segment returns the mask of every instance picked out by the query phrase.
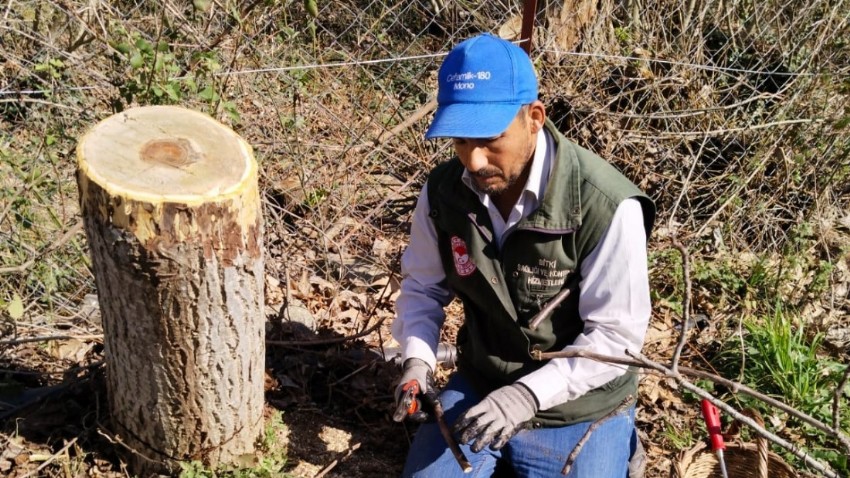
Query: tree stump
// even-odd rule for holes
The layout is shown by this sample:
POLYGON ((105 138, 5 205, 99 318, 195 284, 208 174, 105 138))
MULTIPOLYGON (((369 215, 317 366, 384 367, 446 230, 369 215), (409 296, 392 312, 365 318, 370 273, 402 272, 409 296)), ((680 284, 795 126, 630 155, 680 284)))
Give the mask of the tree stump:
POLYGON ((579 51, 592 53, 599 52, 609 52, 612 45, 610 39, 611 21, 614 17, 613 10, 613 2, 609 0, 563 0, 559 10, 552 13, 548 18, 548 30, 554 39, 554 43, 560 51, 569 52, 579 51))
MULTIPOLYGON (((611 20, 614 16, 615 3, 610 0, 538 0, 536 5, 537 11, 535 15, 540 21, 539 28, 536 25, 532 35, 534 45, 554 47, 556 52, 608 52, 617 45, 612 38, 612 29, 611 20)), ((522 29, 525 11, 513 16, 498 27, 498 36, 508 40, 519 40, 522 36, 522 29)), ((627 0, 625 4, 632 6, 633 0, 627 0)), ((535 50, 530 53, 535 56, 535 50)))
POLYGON ((263 224, 256 163, 249 145, 228 128, 201 113, 176 107, 156 106, 130 109, 100 122, 80 140, 77 150, 80 202, 95 275, 104 332, 107 391, 113 432, 132 453, 127 457, 133 473, 143 476, 158 472, 173 475, 180 461, 200 460, 211 466, 232 463, 241 455, 252 453, 262 428, 265 345, 264 341, 263 224))

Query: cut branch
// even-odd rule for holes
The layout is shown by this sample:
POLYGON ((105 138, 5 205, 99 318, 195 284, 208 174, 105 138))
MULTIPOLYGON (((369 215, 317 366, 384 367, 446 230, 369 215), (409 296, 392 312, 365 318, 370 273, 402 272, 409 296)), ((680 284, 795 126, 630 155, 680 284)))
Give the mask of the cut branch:
POLYGON ((690 382, 682 375, 688 375, 726 386, 733 393, 742 393, 757 399, 804 421, 828 435, 836 438, 850 454, 850 437, 814 418, 790 406, 746 386, 711 373, 685 367, 680 367, 675 371, 670 368, 629 351, 624 352, 634 358, 609 356, 578 349, 572 349, 556 352, 539 352, 534 354, 535 360, 547 360, 555 358, 585 358, 601 362, 654 370, 675 381, 683 387, 702 397, 710 400, 729 414, 755 430, 761 435, 789 451, 810 466, 831 478, 840 476, 828 466, 815 459, 794 445, 768 431, 726 404, 690 382))
POLYGON ((575 446, 568 457, 562 470, 562 475, 568 475, 573 465, 581 450, 592 434, 599 426, 609 419, 623 412, 634 402, 634 397, 631 395, 627 395, 617 407, 607 414, 592 423, 575 446))

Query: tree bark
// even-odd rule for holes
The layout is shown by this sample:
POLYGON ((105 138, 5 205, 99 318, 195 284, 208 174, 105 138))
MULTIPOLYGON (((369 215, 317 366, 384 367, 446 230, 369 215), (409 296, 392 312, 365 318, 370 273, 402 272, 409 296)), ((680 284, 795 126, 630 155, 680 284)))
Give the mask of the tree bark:
MULTIPOLYGON (((535 27, 533 35, 535 47, 547 49, 554 49, 559 52, 581 52, 586 53, 607 52, 614 44, 611 33, 611 21, 615 3, 611 0, 537 0, 537 16, 540 21, 539 28, 535 27)), ((498 33, 500 37, 510 40, 520 40, 524 14, 528 13, 524 10, 522 14, 515 15, 499 26, 498 33)))
POLYGON ((97 286, 103 325, 107 382, 112 430, 132 452, 127 459, 133 473, 143 477, 155 473, 174 474, 180 461, 200 460, 211 466, 236 462, 240 455, 251 453, 262 431, 264 351, 263 224, 256 163, 250 147, 232 131, 204 114, 176 107, 156 106, 130 109, 102 121, 81 139, 77 149, 80 202, 97 286))
POLYGON ((592 52, 604 50, 603 46, 609 46, 609 36, 607 31, 610 27, 610 21, 612 14, 612 2, 608 0, 564 0, 557 11, 552 11, 548 17, 548 29, 554 39, 554 43, 560 51, 571 52, 592 52))

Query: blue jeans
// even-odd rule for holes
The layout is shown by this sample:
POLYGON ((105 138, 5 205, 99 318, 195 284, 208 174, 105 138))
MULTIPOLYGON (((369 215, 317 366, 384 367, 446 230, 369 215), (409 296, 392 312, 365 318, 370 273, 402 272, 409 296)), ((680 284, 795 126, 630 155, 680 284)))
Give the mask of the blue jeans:
MULTIPOLYGON (((520 431, 501 450, 495 451, 488 447, 478 453, 473 453, 468 445, 460 444, 461 449, 473 467, 472 473, 464 474, 445 442, 435 421, 421 425, 414 438, 403 472, 403 477, 433 478, 475 478, 492 476, 498 462, 503 462, 513 469, 515 476, 523 478, 539 477, 544 478, 559 477, 570 453, 592 423, 586 422, 555 428, 539 428, 520 431)), ((603 422, 591 435, 574 462, 568 478, 627 478, 628 461, 635 448, 637 439, 634 421, 635 410, 633 405, 626 411, 603 422)), ((458 373, 454 373, 440 396, 445 412, 445 419, 450 428, 461 413, 480 401, 482 397, 471 389, 471 385, 458 373)))

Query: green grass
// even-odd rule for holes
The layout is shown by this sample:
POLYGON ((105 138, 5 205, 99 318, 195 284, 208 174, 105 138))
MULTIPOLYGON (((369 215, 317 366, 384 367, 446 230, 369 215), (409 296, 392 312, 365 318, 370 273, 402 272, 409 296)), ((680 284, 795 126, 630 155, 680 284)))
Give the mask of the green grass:
MULTIPOLYGON (((810 252, 817 249, 819 237, 808 223, 803 222, 789 232, 789 240, 782 253, 742 254, 715 253, 711 255, 700 254, 698 246, 691 246, 690 275, 693 294, 692 311, 708 313, 711 318, 717 317, 703 307, 708 303, 727 317, 742 317, 740 334, 731 323, 716 322, 714 342, 719 348, 706 352, 719 375, 737 381, 783 402, 831 426, 833 421, 833 398, 846 366, 827 353, 823 336, 805 312, 813 297, 820 297, 830 289, 837 266, 834 258, 844 255, 836 252, 831 260, 810 252)), ((820 431, 782 412, 772 409, 755 399, 737 395, 733 402, 736 408, 754 407, 769 419, 768 429, 802 447, 815 458, 830 465, 843 476, 850 472, 843 447, 820 431)), ((653 300, 657 307, 670 309, 681 316, 684 285, 681 253, 672 247, 653 251, 650 258, 653 300)), ((662 434, 671 447, 686 448, 691 439, 687 432, 667 423, 662 434)), ((839 427, 846 434, 850 434, 850 415, 843 411, 839 427)), ((803 466, 788 452, 785 457, 790 463, 803 466)), ((850 391, 848 386, 841 407, 845 411, 850 391)), ((684 392, 686 401, 699 401, 697 396, 684 392)), ((712 391, 712 383, 697 383, 702 389, 712 391)))
POLYGON ((675 424, 665 420, 664 429, 662 436, 668 448, 672 450, 685 450, 690 448, 695 444, 694 430, 690 427, 680 427, 675 424))
MULTIPOLYGON (((832 406, 834 394, 840 382, 845 365, 821 353, 822 335, 809 331, 803 318, 788 311, 780 304, 775 304, 771 314, 746 317, 744 321, 744 337, 730 337, 716 361, 724 376, 740 376, 740 382, 771 396, 827 424, 832 424, 832 406), (743 340, 743 355, 741 351, 741 340, 743 340)), ((754 406, 761 409, 764 414, 784 422, 785 432, 800 436, 803 446, 808 449, 814 457, 827 462, 839 472, 844 473, 850 472, 847 459, 839 450, 838 445, 819 431, 798 422, 794 418, 769 410, 752 400, 743 400, 746 406, 754 406)), ((850 432, 850 417, 843 412, 839 427, 846 433, 850 432)), ((846 402, 841 408, 846 409, 846 402)), ((789 454, 787 459, 793 461, 789 454)))
POLYGON ((807 408, 815 408, 830 399, 831 390, 825 387, 831 384, 829 379, 834 371, 833 362, 819 357, 818 352, 822 337, 817 334, 808 338, 804 325, 793 326, 791 317, 782 310, 781 306, 777 306, 773 316, 746 322, 745 326, 748 333, 745 344, 749 364, 746 368, 745 376, 757 384, 760 390, 783 397, 791 404, 807 408))
POLYGON ((288 478, 292 476, 282 471, 287 462, 287 456, 285 444, 280 441, 286 427, 282 419, 282 412, 276 411, 267 420, 264 430, 263 436, 259 439, 256 447, 258 452, 257 456, 246 457, 246 463, 242 466, 224 466, 212 469, 197 461, 181 463, 180 478, 288 478))

